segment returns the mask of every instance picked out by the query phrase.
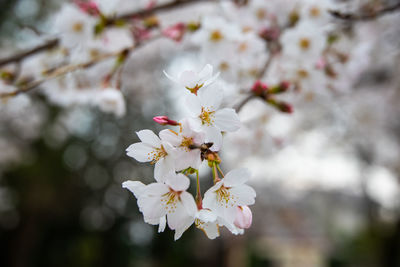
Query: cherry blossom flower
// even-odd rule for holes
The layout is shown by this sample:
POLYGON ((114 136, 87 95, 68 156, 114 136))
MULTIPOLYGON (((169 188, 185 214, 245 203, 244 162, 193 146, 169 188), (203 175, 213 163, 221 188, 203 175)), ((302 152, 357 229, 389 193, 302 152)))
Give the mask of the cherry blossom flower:
POLYGON ((252 188, 244 183, 250 178, 250 171, 242 168, 233 170, 227 173, 223 179, 218 182, 205 193, 203 201, 203 207, 209 209, 214 212, 226 222, 226 224, 233 224, 235 220, 238 206, 250 205, 254 204, 256 193, 253 188, 252 188))
POLYGON ((238 116, 234 109, 228 108, 219 109, 223 96, 223 92, 210 87, 200 91, 198 96, 192 94, 187 96, 186 102, 188 110, 189 110, 192 116, 189 121, 191 122, 194 128, 205 132, 206 136, 205 141, 214 143, 210 150, 217 151, 222 147, 222 135, 220 131, 233 132, 239 129, 241 124, 238 116))
POLYGON ((174 167, 174 156, 173 158, 174 148, 168 143, 160 140, 158 136, 154 134, 154 132, 150 130, 142 130, 136 133, 142 142, 132 144, 126 149, 127 155, 135 159, 140 162, 150 162, 155 165, 154 174, 156 181, 163 182, 168 173, 175 170, 174 167))
POLYGON ((175 152, 175 169, 178 171, 191 167, 195 169, 198 169, 201 163, 201 152, 199 146, 204 143, 205 138, 205 134, 201 132, 194 131, 190 126, 188 120, 185 119, 180 122, 181 126, 181 131, 177 133, 169 129, 163 130, 159 134, 162 140, 164 140, 168 142, 176 148, 175 152))
POLYGON ((160 224, 159 230, 163 230, 163 225, 164 221, 163 217, 167 216, 167 223, 170 229, 174 230, 180 228, 188 218, 194 217, 197 209, 193 196, 185 190, 189 188, 190 181, 185 175, 172 172, 165 179, 166 183, 162 183, 158 182, 143 186, 133 181, 127 181, 122 184, 122 188, 128 188, 137 197, 139 209, 143 214, 145 221, 151 224, 160 224))
POLYGON ((176 78, 170 75, 164 71, 164 73, 168 79, 184 87, 194 94, 197 94, 197 92, 200 88, 205 87, 214 82, 219 76, 219 72, 213 75, 213 67, 208 63, 200 72, 197 72, 192 70, 188 70, 181 72, 176 78))

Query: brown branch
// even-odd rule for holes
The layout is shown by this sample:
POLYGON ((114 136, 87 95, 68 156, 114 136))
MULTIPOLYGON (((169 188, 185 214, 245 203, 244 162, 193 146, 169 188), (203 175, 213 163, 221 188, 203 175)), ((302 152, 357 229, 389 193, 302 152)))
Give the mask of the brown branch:
POLYGON ((138 17, 145 17, 153 14, 159 12, 168 11, 177 7, 183 7, 187 5, 194 4, 202 2, 216 2, 219 0, 175 0, 175 1, 160 5, 150 9, 145 9, 124 14, 115 17, 114 20, 127 19, 138 17))
MULTIPOLYGON (((155 13, 164 11, 168 11, 177 7, 182 7, 191 4, 202 2, 216 2, 219 0, 178 0, 165 4, 160 5, 150 9, 146 9, 135 11, 108 19, 108 22, 112 24, 112 22, 119 20, 123 20, 138 17, 143 17, 148 16, 155 13)), ((0 67, 14 62, 19 62, 25 58, 40 52, 56 47, 59 43, 59 39, 53 39, 43 44, 38 46, 19 53, 2 59, 0 59, 0 67)))
POLYGON ((11 56, 1 59, 0 60, 0 67, 9 64, 9 63, 18 62, 24 59, 25 58, 45 50, 50 49, 55 47, 59 44, 59 40, 57 39, 53 39, 43 44, 33 48, 11 56))
POLYGON ((385 7, 375 12, 364 14, 344 13, 341 12, 336 10, 330 10, 329 13, 334 17, 342 20, 349 21, 366 21, 378 18, 378 17, 400 10, 400 2, 389 7, 385 7))
POLYGON ((120 56, 123 54, 127 56, 132 52, 144 46, 144 45, 161 37, 162 36, 158 35, 149 40, 149 42, 143 43, 139 43, 129 48, 127 48, 117 52, 104 54, 97 57, 93 59, 83 63, 70 65, 62 66, 56 69, 46 72, 47 76, 41 79, 36 80, 25 85, 21 86, 14 92, 0 93, 0 98, 6 98, 15 96, 19 94, 28 92, 36 88, 42 84, 47 81, 81 69, 90 68, 90 67, 107 59, 120 56))

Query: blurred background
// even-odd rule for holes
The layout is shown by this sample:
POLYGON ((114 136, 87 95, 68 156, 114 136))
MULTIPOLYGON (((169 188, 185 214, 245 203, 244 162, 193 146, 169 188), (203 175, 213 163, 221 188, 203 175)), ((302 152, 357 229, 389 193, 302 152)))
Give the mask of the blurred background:
MULTIPOLYGON (((221 156, 226 171, 236 167, 249 167, 255 175, 250 183, 257 192, 256 204, 252 208, 254 225, 241 236, 234 236, 224 228, 219 239, 211 240, 192 226, 179 241, 173 242, 173 232, 168 230, 158 235, 156 227, 144 223, 134 197, 120 186, 123 181, 130 179, 149 183, 153 181, 152 165, 139 163, 125 155, 125 148, 138 140, 134 132, 143 129, 151 129, 157 132, 163 128, 150 120, 153 116, 166 114, 180 116, 180 110, 172 84, 161 74, 164 69, 173 74, 190 67, 198 68, 198 50, 192 46, 161 39, 132 54, 124 69, 124 93, 127 111, 125 116, 118 118, 89 106, 75 105, 65 108, 52 104, 40 93, 32 92, 11 108, 0 109, 0 266, 8 267, 85 266, 202 266, 361 267, 400 267, 400 189, 399 185, 400 163, 400 82, 400 11, 370 21, 354 24, 338 23, 361 36, 361 40, 375 39, 369 50, 371 59, 345 92, 325 91, 288 94, 287 98, 294 106, 295 112, 289 115, 281 113, 257 100, 244 107, 240 114, 244 127, 239 132, 226 135, 221 156)), ((63 0, 0 0, 0 56, 7 56, 35 44, 37 29, 48 29, 48 20, 61 6, 63 0)), ((211 2, 194 7, 186 7, 164 15, 164 19, 178 21, 199 12, 213 12, 216 8, 211 2)), ((206 171, 201 183, 205 185, 209 182, 206 171)), ((359 5, 364 1, 338 1, 359 5)), ((368 1, 392 4, 397 1, 368 1)))

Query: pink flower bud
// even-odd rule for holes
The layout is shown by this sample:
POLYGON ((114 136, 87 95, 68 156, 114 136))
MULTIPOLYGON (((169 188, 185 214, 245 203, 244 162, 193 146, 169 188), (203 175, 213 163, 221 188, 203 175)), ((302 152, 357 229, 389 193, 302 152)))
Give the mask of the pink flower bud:
POLYGON ((292 105, 289 104, 285 102, 280 102, 278 105, 279 110, 282 112, 289 113, 293 113, 293 109, 292 105))
POLYGON ((163 35, 177 42, 180 42, 182 39, 184 35, 186 29, 186 25, 183 23, 178 23, 165 29, 162 32, 163 35))
POLYGON ((75 3, 83 12, 93 16, 97 16, 100 15, 100 11, 97 4, 95 2, 91 1, 87 1, 74 0, 75 3))
POLYGON ((252 213, 249 207, 247 206, 238 206, 237 208, 236 215, 234 223, 235 226, 242 229, 246 229, 250 227, 252 223, 252 213))
POLYGON ((261 29, 259 33, 259 36, 264 39, 268 41, 278 40, 277 39, 279 38, 280 32, 279 28, 275 27, 266 28, 268 27, 261 29))
POLYGON ((282 81, 279 86, 281 90, 282 92, 283 90, 283 92, 288 90, 290 86, 290 82, 286 81, 282 81))
POLYGON ((315 65, 317 69, 324 69, 326 65, 326 63, 325 59, 321 57, 322 58, 319 58, 315 65))
POLYGON ((252 92, 256 95, 261 96, 268 90, 268 86, 264 83, 260 82, 262 81, 257 80, 253 85, 251 89, 252 92))
POLYGON ((153 117, 153 120, 157 123, 161 125, 170 125, 175 126, 179 125, 179 123, 175 121, 171 120, 166 116, 155 116, 157 117, 153 117))

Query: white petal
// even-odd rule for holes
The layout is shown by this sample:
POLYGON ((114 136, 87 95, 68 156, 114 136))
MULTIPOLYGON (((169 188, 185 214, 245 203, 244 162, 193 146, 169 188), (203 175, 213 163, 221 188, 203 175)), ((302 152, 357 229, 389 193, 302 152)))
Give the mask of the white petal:
POLYGON ((192 217, 187 217, 185 222, 183 222, 183 225, 175 230, 174 241, 178 240, 187 229, 193 224, 194 220, 194 218, 192 217))
POLYGON ((212 142, 213 144, 213 145, 210 149, 213 151, 218 151, 221 149, 222 145, 222 135, 220 131, 220 130, 213 126, 203 126, 202 128, 206 134, 205 142, 212 142))
POLYGON ((213 68, 210 64, 208 64, 198 73, 198 77, 201 83, 205 83, 203 82, 208 79, 208 78, 212 76, 213 68))
POLYGON ((166 226, 166 216, 162 216, 159 221, 159 225, 158 232, 159 233, 164 231, 166 226))
POLYGON ((200 98, 197 96, 193 94, 190 94, 186 96, 185 101, 186 106, 191 115, 195 117, 199 116, 201 113, 201 107, 202 109, 200 98))
POLYGON ((168 225, 170 228, 170 229, 174 230, 178 228, 183 226, 184 222, 186 222, 189 216, 186 211, 185 207, 183 205, 179 200, 177 203, 176 201, 176 208, 171 212, 167 213, 167 219, 168 225))
POLYGON ((151 146, 147 144, 141 142, 139 143, 135 143, 131 145, 126 149, 127 153, 128 156, 132 157, 138 161, 141 162, 148 162, 152 160, 152 158, 148 155, 154 151, 154 147, 151 146))
POLYGON ((213 210, 211 211, 215 211, 218 204, 217 205, 217 200, 215 191, 218 190, 223 184, 221 180, 219 183, 218 181, 215 185, 208 189, 204 195, 203 202, 203 208, 213 210))
POLYGON ((181 201, 187 212, 190 216, 194 217, 197 211, 197 207, 194 199, 192 195, 192 194, 189 193, 185 191, 181 193, 180 198, 181 201))
POLYGON ((182 137, 178 135, 179 134, 169 129, 165 129, 160 132, 159 135, 161 139, 161 140, 169 143, 174 146, 179 146, 182 142, 182 137))
POLYGON ((171 172, 175 172, 173 157, 168 156, 158 160, 155 164, 154 173, 154 178, 155 178, 157 182, 165 182, 166 178, 171 172))
POLYGON ((225 109, 218 110, 215 114, 215 126, 219 128, 221 131, 225 131, 232 132, 237 130, 241 127, 241 123, 239 117, 234 109, 228 108, 223 108, 225 109))
POLYGON ((219 77, 220 73, 221 72, 216 73, 215 75, 208 79, 207 80, 204 84, 204 87, 210 85, 212 83, 219 77))
POLYGON ((251 174, 249 169, 245 168, 238 168, 240 169, 235 169, 228 172, 223 180, 223 182, 226 187, 230 187, 240 185, 245 183, 250 178, 251 174))
POLYGON ((201 209, 197 214, 197 218, 204 222, 212 222, 216 221, 217 217, 215 213, 214 214, 211 210, 205 209, 201 209))
POLYGON ((169 192, 169 190, 168 186, 162 183, 152 183, 148 185, 147 185, 143 193, 143 195, 152 196, 161 196, 168 192, 169 192))
POLYGON ((153 131, 149 130, 142 130, 138 132, 136 132, 136 133, 141 141, 144 143, 151 145, 155 147, 160 147, 161 145, 161 141, 160 139, 153 131))
POLYGON ((166 209, 162 206, 161 201, 159 197, 151 196, 153 197, 145 196, 141 196, 138 200, 137 204, 138 202, 139 209, 147 219, 151 220, 152 219, 156 219, 166 215, 166 209))
POLYGON ((196 73, 193 71, 183 71, 179 76, 178 78, 181 85, 186 87, 191 88, 195 87, 198 82, 198 78, 196 73))
POLYGON ((219 228, 218 224, 215 222, 207 222, 209 223, 204 223, 201 229, 203 230, 203 231, 209 239, 214 239, 220 235, 219 228))
POLYGON ((198 92, 201 100, 201 106, 204 107, 209 108, 210 111, 214 111, 218 110, 218 109, 221 104, 223 97, 223 92, 221 89, 212 87, 208 87, 198 92))
POLYGON ((189 178, 184 175, 180 173, 179 174, 171 173, 167 176, 166 177, 166 184, 167 184, 175 191, 184 191, 189 188, 190 182, 189 178))
POLYGON ((146 185, 138 181, 126 181, 122 183, 122 187, 127 189, 133 193, 136 198, 139 198, 141 194, 142 194, 145 189, 146 185))
POLYGON ((167 78, 176 83, 179 84, 178 78, 177 80, 175 77, 174 77, 170 75, 164 70, 163 71, 163 72, 167 78))
POLYGON ((183 170, 189 167, 191 167, 195 169, 198 169, 201 163, 201 151, 198 149, 191 150, 187 151, 186 149, 182 148, 176 150, 176 152, 175 169, 178 171, 183 170))
POLYGON ((247 185, 242 185, 240 186, 231 188, 230 191, 232 195, 236 196, 236 204, 240 206, 249 205, 250 205, 254 204, 256 195, 256 193, 253 188, 247 185))

